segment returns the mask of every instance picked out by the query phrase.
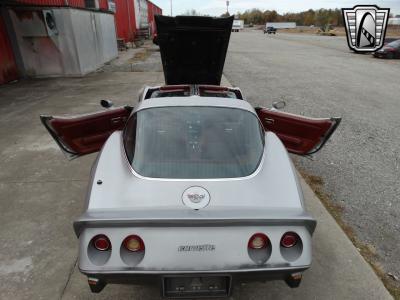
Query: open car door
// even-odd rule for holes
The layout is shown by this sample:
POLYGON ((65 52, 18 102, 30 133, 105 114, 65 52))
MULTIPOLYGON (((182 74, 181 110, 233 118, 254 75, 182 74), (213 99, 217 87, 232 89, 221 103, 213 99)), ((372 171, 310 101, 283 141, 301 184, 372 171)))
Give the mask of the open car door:
POLYGON ((256 112, 266 131, 274 132, 281 140, 289 152, 300 155, 307 155, 312 154, 320 150, 336 129, 342 118, 330 118, 324 119, 310 118, 298 115, 282 112, 275 109, 260 108, 256 108, 256 112))
POLYGON ((127 106, 110 109, 104 111, 88 114, 76 116, 65 116, 59 117, 42 115, 40 117, 43 124, 57 143, 66 156, 71 159, 87 154, 98 152, 111 134, 115 131, 123 129, 130 114, 133 108, 127 106))

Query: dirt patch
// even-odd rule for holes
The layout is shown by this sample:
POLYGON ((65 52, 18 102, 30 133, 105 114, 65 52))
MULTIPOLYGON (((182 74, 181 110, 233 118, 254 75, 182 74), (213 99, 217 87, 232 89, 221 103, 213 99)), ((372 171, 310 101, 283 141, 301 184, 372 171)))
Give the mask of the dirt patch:
POLYGON ((349 225, 345 223, 343 216, 344 208, 342 205, 335 203, 331 200, 332 197, 324 191, 324 180, 320 177, 308 174, 305 170, 296 166, 299 172, 315 193, 320 200, 352 242, 357 249, 364 258, 371 266, 375 272, 380 278, 385 286, 395 299, 400 300, 400 282, 395 280, 385 272, 383 268, 378 261, 379 258, 373 245, 362 242, 356 235, 353 229, 349 225))
POLYGON ((136 53, 135 54, 132 58, 127 61, 130 63, 134 63, 143 62, 147 60, 154 52, 158 51, 159 50, 152 48, 143 48, 142 50, 136 53))
MULTIPOLYGON (((298 28, 286 29, 278 29, 278 33, 281 32, 289 33, 302 34, 317 34, 319 28, 317 27, 296 27, 298 28)), ((336 36, 345 36, 346 34, 344 27, 334 28, 334 32, 336 36)))
POLYGON ((387 28, 386 37, 396 37, 400 39, 400 26, 398 25, 394 25, 392 26, 388 26, 387 28))

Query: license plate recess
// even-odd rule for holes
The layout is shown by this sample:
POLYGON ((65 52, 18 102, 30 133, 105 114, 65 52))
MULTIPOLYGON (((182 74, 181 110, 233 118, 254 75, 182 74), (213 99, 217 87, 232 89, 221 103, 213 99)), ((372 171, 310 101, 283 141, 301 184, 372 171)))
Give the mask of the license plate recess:
POLYGON ((203 297, 225 297, 229 295, 231 280, 230 276, 223 275, 221 276, 167 276, 163 277, 163 296, 169 298, 180 298, 203 297))

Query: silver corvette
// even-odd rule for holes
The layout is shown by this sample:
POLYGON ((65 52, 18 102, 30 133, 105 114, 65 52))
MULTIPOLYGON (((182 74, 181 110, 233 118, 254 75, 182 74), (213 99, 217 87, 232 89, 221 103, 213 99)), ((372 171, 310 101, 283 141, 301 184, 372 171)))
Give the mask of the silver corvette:
POLYGON ((71 159, 94 152, 100 152, 92 168, 85 211, 73 224, 79 243, 79 269, 87 278, 92 292, 99 292, 109 283, 145 284, 151 283, 160 285, 163 297, 229 297, 233 285, 245 281, 283 279, 291 288, 299 285, 304 271, 309 268, 312 260, 312 235, 317 223, 305 210, 300 186, 288 152, 303 155, 318 152, 340 123, 340 118, 314 119, 282 112, 276 109, 255 108, 245 100, 240 89, 219 86, 232 26, 232 18, 219 19, 203 17, 171 17, 157 16, 158 37, 166 82, 166 86, 145 88, 135 108, 129 106, 113 108, 108 100, 101 103, 106 109, 96 113, 72 117, 41 116, 41 120, 65 154, 71 159))

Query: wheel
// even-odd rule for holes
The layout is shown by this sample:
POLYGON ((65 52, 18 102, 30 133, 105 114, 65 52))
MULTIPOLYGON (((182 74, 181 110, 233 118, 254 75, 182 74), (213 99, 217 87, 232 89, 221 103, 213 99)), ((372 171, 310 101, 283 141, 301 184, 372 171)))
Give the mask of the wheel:
POLYGON ((394 58, 394 54, 392 53, 388 53, 386 56, 387 59, 393 59, 394 58))
POLYGON ((299 279, 295 279, 290 277, 285 279, 286 284, 291 288, 295 288, 299 287, 301 282, 301 278, 299 279))
POLYGON ((92 293, 100 293, 104 288, 106 284, 106 283, 102 281, 97 279, 98 280, 89 279, 88 277, 88 281, 90 289, 92 293))
POLYGON ((276 32, 272 33, 275 34, 276 34, 276 32))

